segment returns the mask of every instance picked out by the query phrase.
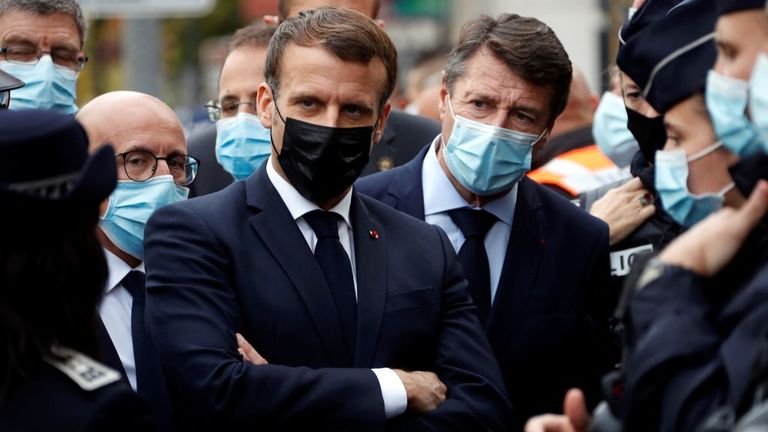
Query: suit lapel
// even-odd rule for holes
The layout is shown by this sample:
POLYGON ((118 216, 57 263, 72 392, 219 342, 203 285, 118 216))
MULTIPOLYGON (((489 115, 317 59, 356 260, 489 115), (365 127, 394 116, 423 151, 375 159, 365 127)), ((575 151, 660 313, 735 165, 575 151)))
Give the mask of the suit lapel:
POLYGON ((389 187, 388 194, 393 197, 392 205, 398 210, 419 219, 424 220, 425 215, 424 210, 424 204, 422 180, 422 169, 423 161, 427 153, 431 148, 431 144, 420 151, 416 157, 401 167, 402 173, 393 180, 389 187))
POLYGON ((127 375, 112 340, 111 339, 100 315, 97 312, 96 323, 96 332, 99 349, 101 356, 100 361, 121 373, 122 380, 128 383, 127 375))
POLYGON ((246 184, 247 203, 251 208, 261 210, 250 218, 250 223, 301 296, 324 344, 327 348, 328 356, 334 366, 347 366, 351 364, 344 342, 343 334, 333 300, 321 270, 293 218, 279 195, 267 177, 264 164, 257 175, 251 177, 246 184))
POLYGON ((508 304, 523 305, 533 290, 540 263, 546 249, 546 216, 543 211, 542 204, 535 184, 525 176, 519 184, 514 220, 496 296, 493 305, 487 328, 492 326, 496 313, 511 313, 508 304))
POLYGON ((355 249, 358 301, 358 315, 356 349, 354 363, 354 367, 366 367, 372 364, 375 353, 384 312, 388 263, 386 253, 387 237, 380 224, 372 218, 367 208, 359 196, 355 193, 351 210, 351 216, 355 249))

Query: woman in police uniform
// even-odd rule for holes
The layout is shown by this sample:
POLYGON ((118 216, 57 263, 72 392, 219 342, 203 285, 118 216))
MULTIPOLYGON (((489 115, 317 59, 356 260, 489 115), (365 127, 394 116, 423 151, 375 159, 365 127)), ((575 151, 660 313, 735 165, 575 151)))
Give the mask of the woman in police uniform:
POLYGON ((95 234, 99 203, 109 196, 116 183, 116 170, 112 148, 106 146, 89 158, 86 132, 72 117, 41 111, 0 112, 0 430, 5 431, 100 431, 154 430, 144 405, 121 379, 119 373, 93 360, 98 357, 94 328, 96 309, 107 274, 105 259, 95 234))

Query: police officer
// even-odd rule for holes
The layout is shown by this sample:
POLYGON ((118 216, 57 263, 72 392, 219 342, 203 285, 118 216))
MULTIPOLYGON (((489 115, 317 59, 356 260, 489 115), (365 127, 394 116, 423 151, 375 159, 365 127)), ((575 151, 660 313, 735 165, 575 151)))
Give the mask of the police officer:
MULTIPOLYGON (((693 85, 701 88, 712 48, 691 43, 691 39, 707 44, 712 35, 709 27, 702 24, 699 33, 692 32, 681 41, 670 37, 664 39, 672 51, 685 45, 676 55, 650 64, 666 64, 648 86, 650 103, 665 113, 669 136, 665 151, 657 153, 656 176, 662 203, 681 224, 694 224, 723 204, 739 209, 727 208, 698 224, 653 259, 630 285, 632 299, 628 312, 628 345, 627 378, 622 403, 625 428, 629 430, 730 430, 750 406, 764 401, 768 357, 765 353, 768 310, 764 299, 768 291, 768 276, 765 265, 765 231, 763 227, 768 198, 766 183, 747 189, 753 193, 745 204, 743 191, 734 188, 728 177, 727 164, 745 154, 762 152, 747 122, 734 129, 726 127, 742 114, 747 103, 744 99, 741 108, 729 112, 727 101, 709 105, 709 113, 704 109, 706 100, 717 100, 717 87, 723 79, 710 73, 706 97, 699 94, 693 85)), ((721 2, 717 31, 719 54, 715 69, 732 74, 746 51, 759 58, 766 39, 761 27, 768 24, 761 5, 750 2, 721 2), (749 18, 749 10, 758 12, 749 18), (743 49, 751 45, 758 49, 743 49)), ((571 421, 560 418, 538 419, 537 427, 546 422, 557 422, 560 428, 585 424, 584 407, 576 407, 577 398, 570 394, 571 421)), ((757 103, 749 107, 752 117, 765 118, 757 103)), ((652 46, 645 46, 646 59, 654 58, 652 46)), ((759 80, 748 68, 740 74, 759 80)), ((739 96, 738 91, 730 91, 728 97, 739 96)), ((742 85, 756 88, 755 82, 742 85)), ((665 36, 657 29, 658 38, 665 36)))
POLYGON ((652 66, 642 60, 637 47, 646 46, 653 35, 649 28, 665 16, 667 12, 680 1, 674 0, 652 0, 643 4, 621 29, 619 50, 617 54, 621 91, 627 115, 627 125, 640 147, 629 167, 634 179, 620 187, 609 190, 598 190, 582 195, 580 205, 608 223, 611 229, 611 282, 616 291, 620 290, 636 259, 641 256, 662 249, 685 229, 668 215, 656 198, 658 194, 655 188, 652 162, 655 157, 655 152, 663 147, 666 140, 663 116, 649 104, 643 91, 643 85, 651 74, 652 66), (628 215, 627 209, 633 209, 628 215))
POLYGON ((89 157, 86 133, 72 117, 41 111, 29 111, 0 113, 0 164, 0 204, 4 210, 0 215, 0 307, 0 431, 87 430, 154 430, 143 405, 127 385, 120 382, 120 373, 95 361, 99 354, 93 325, 107 270, 95 232, 99 203, 109 195, 116 183, 116 172, 112 147, 105 146, 89 157))
MULTIPOLYGON (((729 170, 737 189, 745 196, 750 193, 760 178, 768 178, 768 155, 764 152, 768 145, 768 136, 760 136, 758 127, 750 122, 748 111, 753 119, 755 116, 755 107, 746 108, 750 97, 758 99, 763 91, 757 88, 750 89, 751 84, 758 83, 759 79, 768 74, 765 69, 757 66, 765 64, 765 50, 768 45, 768 20, 765 13, 765 0, 750 0, 728 1, 719 1, 720 14, 715 33, 718 50, 718 58, 708 76, 706 101, 718 136, 726 148, 739 157, 739 161, 731 166, 729 170)), ((756 100, 750 105, 757 105, 756 100)))

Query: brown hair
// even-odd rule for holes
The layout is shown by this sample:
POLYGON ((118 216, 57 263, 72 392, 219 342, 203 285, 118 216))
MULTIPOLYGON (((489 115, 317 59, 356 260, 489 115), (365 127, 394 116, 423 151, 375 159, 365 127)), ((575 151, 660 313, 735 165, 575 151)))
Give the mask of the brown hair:
POLYGON ((293 44, 303 47, 320 46, 344 61, 368 64, 375 58, 379 58, 386 68, 387 80, 380 93, 380 109, 384 105, 394 89, 397 75, 397 52, 392 42, 385 32, 371 19, 360 13, 349 9, 332 7, 323 7, 301 12, 298 16, 290 18, 280 24, 270 42, 267 52, 264 70, 265 80, 272 89, 275 100, 278 96, 280 81, 279 75, 281 59, 288 45, 293 44))
POLYGON ((550 103, 550 123, 554 121, 567 105, 573 72, 571 62, 564 48, 552 29, 542 22, 534 18, 505 13, 494 19, 485 15, 470 21, 462 28, 459 39, 450 54, 445 69, 446 85, 451 92, 457 80, 465 73, 466 63, 484 47, 517 74, 527 81, 537 85, 554 85, 553 97, 550 103))
MULTIPOLYGON (((287 19, 291 8, 294 6, 294 1, 290 0, 279 0, 278 5, 278 9, 280 21, 287 19)), ((377 19, 380 8, 380 0, 374 0, 372 5, 373 9, 368 16, 373 19, 377 19)))
POLYGON ((230 52, 241 47, 262 48, 266 48, 275 32, 276 28, 274 26, 266 24, 262 22, 258 22, 239 29, 235 32, 228 44, 228 48, 230 52))

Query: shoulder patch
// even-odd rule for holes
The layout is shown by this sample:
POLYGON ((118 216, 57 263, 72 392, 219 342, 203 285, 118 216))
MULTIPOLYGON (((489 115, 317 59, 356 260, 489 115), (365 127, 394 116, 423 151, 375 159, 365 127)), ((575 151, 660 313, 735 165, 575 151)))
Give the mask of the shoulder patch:
POLYGON ((65 358, 61 360, 46 358, 45 361, 66 375, 85 391, 92 391, 121 380, 121 374, 117 371, 106 366, 96 361, 85 355, 73 350, 65 348, 58 347, 54 349, 55 353, 65 358))

